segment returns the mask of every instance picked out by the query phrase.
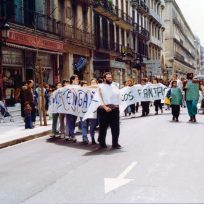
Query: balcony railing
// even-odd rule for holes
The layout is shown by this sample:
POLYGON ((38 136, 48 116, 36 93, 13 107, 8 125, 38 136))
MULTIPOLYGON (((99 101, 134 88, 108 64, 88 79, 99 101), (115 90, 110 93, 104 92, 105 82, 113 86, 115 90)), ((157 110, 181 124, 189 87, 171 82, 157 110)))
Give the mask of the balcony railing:
POLYGON ((10 19, 7 20, 12 23, 13 23, 27 27, 32 28, 37 30, 46 32, 57 35, 61 35, 61 31, 62 27, 61 26, 62 22, 50 17, 47 15, 41 14, 37 12, 29 11, 25 11, 24 14, 24 18, 22 17, 20 18, 16 16, 10 19))
POLYGON ((127 24, 132 25, 133 21, 133 18, 131 17, 126 13, 122 10, 117 8, 116 6, 116 8, 118 17, 120 17, 118 18, 124 22, 129 23, 127 24))
POLYGON ((114 40, 110 40, 110 41, 105 38, 98 38, 94 39, 96 40, 96 49, 105 50, 103 51, 110 52, 114 52, 118 54, 120 55, 118 56, 122 56, 122 54, 129 54, 133 55, 133 49, 130 48, 115 42, 112 41, 114 40))
POLYGON ((113 5, 113 3, 111 1, 107 0, 94 0, 93 2, 94 8, 97 12, 104 16, 105 16, 110 19, 117 22, 118 24, 121 23, 125 23, 130 25, 131 27, 132 23, 132 18, 122 10, 117 7, 118 6, 113 5))
POLYGON ((144 13, 149 13, 149 9, 145 2, 142 0, 132 0, 131 2, 133 7, 135 7, 139 10, 144 13))
POLYGON ((76 4, 79 3, 85 5, 83 4, 90 5, 92 4, 92 0, 72 0, 72 3, 76 4))
POLYGON ((189 63, 185 58, 184 56, 177 52, 176 51, 175 56, 174 58, 183 64, 191 68, 195 69, 195 66, 194 65, 189 63))
POLYGON ((184 56, 177 52, 175 54, 175 58, 179 60, 180 61, 185 62, 185 60, 184 56))
POLYGON ((63 23, 61 24, 62 26, 62 34, 63 38, 67 39, 71 41, 74 41, 75 43, 79 43, 83 45, 88 45, 93 46, 94 44, 94 35, 89 32, 85 31, 75 27, 75 26, 68 25, 68 24, 63 23))
POLYGON ((148 31, 144 28, 140 26, 136 23, 132 24, 134 25, 133 29, 133 33, 134 32, 142 36, 142 37, 148 41, 150 38, 150 36, 149 31, 148 31))
POLYGON ((186 47, 186 43, 182 42, 184 41, 179 38, 176 38, 176 36, 174 36, 174 41, 180 45, 183 50, 185 50, 185 52, 186 52, 193 58, 197 57, 196 56, 195 52, 193 51, 192 51, 186 47))
POLYGON ((68 39, 77 43, 86 44, 93 47, 94 45, 94 35, 91 33, 78 28, 67 24, 43 14, 37 13, 38 12, 25 11, 24 15, 28 18, 17 18, 15 17, 9 20, 11 22, 20 25, 34 29, 37 31, 40 31, 59 36, 59 38, 61 38, 68 39))
POLYGON ((149 12, 149 16, 151 17, 158 23, 163 27, 164 27, 164 21, 162 19, 154 10, 150 9, 149 12))
POLYGON ((162 48, 162 44, 160 40, 153 36, 150 37, 150 42, 156 45, 161 48, 162 48))
POLYGON ((100 13, 105 16, 111 19, 112 20, 116 20, 118 19, 117 12, 115 6, 112 4, 113 3, 107 0, 93 0, 93 5, 95 10, 99 13, 100 13))

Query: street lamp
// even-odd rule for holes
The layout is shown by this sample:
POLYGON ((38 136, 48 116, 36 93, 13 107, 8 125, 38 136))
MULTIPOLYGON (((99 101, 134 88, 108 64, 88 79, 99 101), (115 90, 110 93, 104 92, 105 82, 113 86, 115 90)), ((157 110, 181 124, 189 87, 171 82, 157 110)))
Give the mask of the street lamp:
POLYGON ((3 89, 3 69, 2 65, 3 57, 3 51, 2 49, 5 44, 7 39, 8 39, 9 35, 10 26, 6 23, 4 22, 0 24, 0 100, 3 100, 4 96, 3 89))
POLYGON ((152 71, 148 71, 150 72, 150 80, 152 83, 152 71))
POLYGON ((138 77, 138 82, 141 83, 141 71, 143 59, 141 55, 139 55, 135 60, 133 66, 134 69, 135 67, 138 71, 139 72, 138 77))
POLYGON ((4 40, 8 39, 9 35, 10 28, 9 24, 6 23, 2 25, 1 28, 1 35, 2 39, 6 39, 4 40))

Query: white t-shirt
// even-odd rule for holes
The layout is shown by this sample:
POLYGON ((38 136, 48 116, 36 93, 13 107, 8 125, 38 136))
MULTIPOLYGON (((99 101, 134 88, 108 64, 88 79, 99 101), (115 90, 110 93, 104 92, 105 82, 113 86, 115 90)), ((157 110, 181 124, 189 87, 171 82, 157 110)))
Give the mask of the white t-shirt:
POLYGON ((120 92, 117 86, 113 84, 99 84, 99 90, 100 98, 103 97, 102 104, 104 101, 105 105, 113 104, 114 105, 119 105, 120 101, 120 92))

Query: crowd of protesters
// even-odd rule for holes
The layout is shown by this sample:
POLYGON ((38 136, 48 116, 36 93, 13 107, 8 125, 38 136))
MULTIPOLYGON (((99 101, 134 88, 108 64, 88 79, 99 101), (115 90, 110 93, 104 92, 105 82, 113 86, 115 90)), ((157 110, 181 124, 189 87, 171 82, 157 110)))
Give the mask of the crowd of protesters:
MULTIPOLYGON (((78 122, 78 131, 82 133, 82 141, 85 145, 90 143, 88 136, 89 131, 90 133, 91 144, 95 145, 98 141, 101 148, 106 148, 106 135, 108 126, 110 126, 112 135, 112 148, 121 148, 118 142, 120 129, 119 124, 119 87, 112 83, 112 76, 109 72, 104 74, 103 78, 97 80, 94 78, 88 82, 83 80, 79 82, 79 77, 76 75, 71 76, 69 80, 63 80, 62 82, 58 82, 55 87, 51 87, 47 84, 44 85, 43 90, 43 95, 46 107, 42 107, 42 92, 41 87, 33 88, 34 84, 32 80, 29 80, 23 84, 19 96, 21 103, 21 114, 24 119, 26 129, 30 129, 35 127, 36 115, 41 113, 43 108, 47 111, 48 110, 49 98, 53 91, 69 85, 77 87, 90 87, 99 88, 101 97, 104 104, 98 108, 96 119, 90 119, 82 120, 82 118, 69 114, 61 113, 53 113, 51 117, 52 119, 52 133, 51 137, 58 137, 73 142, 78 142, 75 136, 76 130, 76 125, 78 122), (99 127, 99 135, 96 142, 95 135, 95 130, 98 125, 99 127), (110 96, 103 98, 103 93, 110 96)), ((167 87, 164 100, 146 101, 130 105, 124 111, 125 116, 135 116, 138 111, 139 107, 141 107, 142 117, 148 116, 150 112, 150 106, 155 106, 155 115, 159 115, 159 112, 163 113, 163 109, 169 110, 171 106, 172 114, 172 120, 177 122, 179 121, 180 107, 187 107, 190 118, 189 122, 196 122, 197 106, 199 100, 202 96, 204 91, 203 83, 193 80, 193 74, 189 73, 186 78, 179 79, 175 73, 171 79, 165 81, 160 79, 154 78, 151 81, 144 77, 141 81, 141 85, 162 83, 167 87)), ((122 84, 125 86, 131 86, 135 85, 132 79, 129 79, 122 84)), ((204 102, 202 102, 200 106, 204 108, 204 102)))
MULTIPOLYGON (((85 144, 89 144, 88 133, 89 128, 90 130, 91 144, 95 145, 97 143, 95 139, 95 130, 98 125, 99 127, 99 135, 97 140, 101 148, 107 148, 106 141, 106 135, 108 126, 110 126, 112 135, 112 148, 117 149, 121 148, 118 142, 119 136, 119 88, 112 83, 112 74, 108 72, 103 74, 103 79, 97 80, 94 78, 88 82, 84 80, 80 81, 77 75, 70 76, 70 80, 65 80, 56 84, 56 89, 59 89, 65 86, 70 85, 77 87, 82 87, 99 88, 100 94, 103 104, 98 108, 97 115, 95 119, 90 119, 82 120, 81 116, 78 119, 78 128, 81 129, 82 137, 82 142, 85 144), (103 97, 105 93, 109 97, 103 97)), ((52 116, 53 123, 52 124, 52 133, 51 137, 60 137, 65 140, 73 142, 77 142, 75 135, 76 124, 77 120, 77 116, 69 114, 59 113, 53 113, 52 116)))
MULTIPOLYGON (((192 73, 188 73, 186 77, 179 79, 178 75, 174 74, 170 80, 165 81, 161 79, 153 78, 151 81, 147 78, 143 78, 141 81, 141 85, 145 85, 149 83, 155 84, 160 83, 167 87, 164 100, 144 101, 140 103, 142 110, 142 117, 149 115, 150 111, 150 106, 154 105, 155 109, 155 115, 159 115, 159 109, 163 114, 163 109, 169 110, 171 106, 172 114, 172 120, 178 122, 179 122, 180 107, 187 107, 189 116, 190 116, 189 122, 196 122, 197 106, 200 99, 201 105, 201 109, 204 109, 204 102, 203 98, 204 92, 204 85, 202 81, 194 80, 192 73)), ((125 116, 130 115, 135 116, 135 112, 139 112, 138 111, 139 104, 138 103, 130 105, 126 108, 125 112, 125 116)), ((132 86, 134 85, 133 81, 130 79, 124 82, 124 86, 132 86)))
POLYGON ((35 88, 34 90, 34 84, 33 80, 29 80, 25 82, 23 82, 20 92, 19 93, 18 101, 21 103, 21 115, 24 119, 25 123, 25 129, 31 129, 35 127, 36 117, 36 115, 41 114, 42 110, 42 101, 41 103, 42 98, 43 96, 44 97, 45 104, 44 107, 46 112, 48 109, 49 99, 49 95, 52 91, 52 89, 48 84, 44 84, 43 89, 44 94, 42 96, 41 92, 41 88, 37 86, 36 90, 35 88))

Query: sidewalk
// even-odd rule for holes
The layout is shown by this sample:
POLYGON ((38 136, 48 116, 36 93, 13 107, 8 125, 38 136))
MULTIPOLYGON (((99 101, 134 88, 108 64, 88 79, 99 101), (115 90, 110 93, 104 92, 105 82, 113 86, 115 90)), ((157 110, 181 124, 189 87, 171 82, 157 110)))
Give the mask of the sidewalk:
POLYGON ((33 129, 25 129, 23 119, 20 118, 16 121, 12 122, 0 123, 0 149, 23 142, 36 138, 41 137, 47 135, 51 133, 51 128, 52 120, 47 120, 48 125, 46 126, 40 126, 39 124, 39 120, 37 117, 36 122, 36 127, 33 129))

